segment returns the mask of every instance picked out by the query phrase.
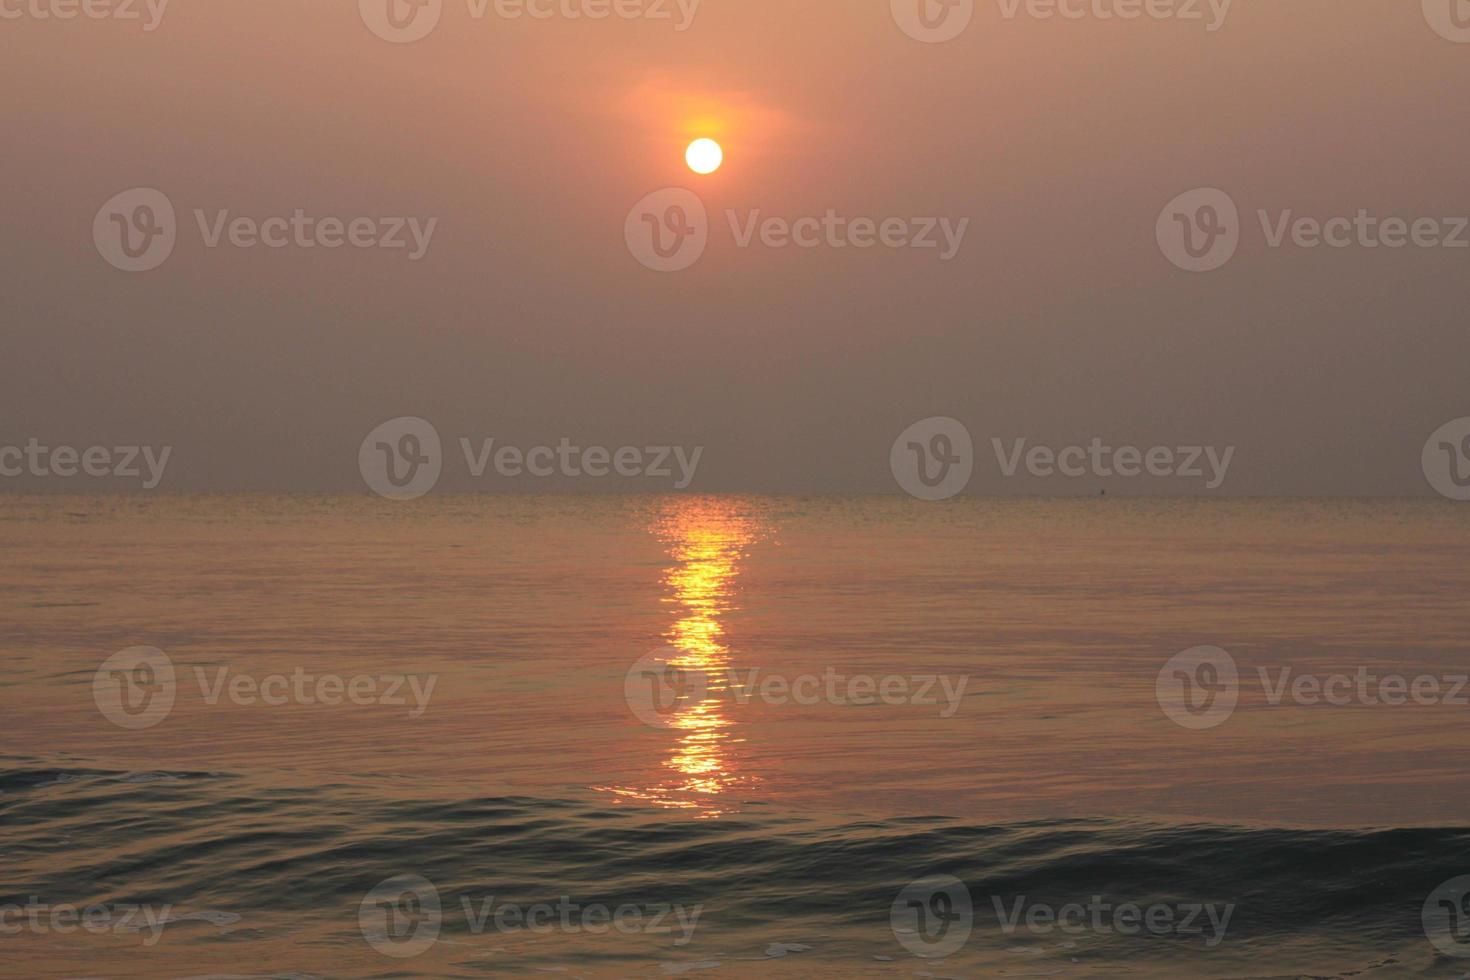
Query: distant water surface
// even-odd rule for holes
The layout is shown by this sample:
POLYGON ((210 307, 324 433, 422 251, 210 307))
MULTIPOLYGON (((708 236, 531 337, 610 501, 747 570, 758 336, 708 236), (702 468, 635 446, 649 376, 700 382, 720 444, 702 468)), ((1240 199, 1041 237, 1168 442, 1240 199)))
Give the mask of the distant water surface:
POLYGON ((0 699, 7 734, 0 748, 0 902, 166 902, 199 915, 170 923, 153 946, 131 934, 3 936, 20 976, 383 975, 763 973, 873 975, 1463 976, 1470 964, 1436 951, 1420 925, 1420 906, 1439 883, 1470 871, 1464 705, 1270 705, 1257 672, 1470 674, 1470 511, 1436 502, 968 500, 932 505, 892 497, 432 497, 402 505, 358 497, 0 497, 0 699), (1005 932, 994 901, 1086 902, 1096 894, 1117 901, 1235 904, 1226 940, 1005 932), (692 942, 648 935, 477 933, 464 927, 462 899, 533 903, 570 895, 586 901, 702 904, 692 942), (425 705, 211 703, 195 680, 294 674, 434 678, 425 705), (1203 644, 1225 648, 1241 666, 1240 705, 1223 725, 1194 732, 1171 722, 1155 699, 1158 672, 1174 654, 1203 644), (402 962, 368 949, 357 919, 364 894, 393 874, 432 880, 446 909, 440 942, 402 962), (890 902, 910 882, 935 873, 961 878, 974 896, 974 930, 962 949, 937 961, 915 958, 891 929, 890 902), (108 722, 93 699, 99 663, 140 644, 164 651, 178 673, 175 703, 160 723, 131 731, 108 722), (761 678, 901 678, 911 692, 933 677, 934 705, 741 697, 752 670, 761 678), (636 693, 639 660, 694 688, 675 691, 650 724, 636 693))

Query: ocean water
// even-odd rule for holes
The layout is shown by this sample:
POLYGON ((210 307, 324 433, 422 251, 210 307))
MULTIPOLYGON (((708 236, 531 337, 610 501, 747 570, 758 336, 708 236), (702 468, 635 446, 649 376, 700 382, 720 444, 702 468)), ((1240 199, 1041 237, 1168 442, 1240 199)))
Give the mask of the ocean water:
POLYGON ((0 976, 935 976, 1464 977, 1470 968, 1470 787, 1464 761, 1470 657, 1470 511, 1444 503, 1379 501, 959 500, 937 505, 889 497, 436 497, 398 505, 372 497, 0 497, 0 719, 0 976), (1200 685, 1181 704, 1167 693, 1186 674, 1200 685))

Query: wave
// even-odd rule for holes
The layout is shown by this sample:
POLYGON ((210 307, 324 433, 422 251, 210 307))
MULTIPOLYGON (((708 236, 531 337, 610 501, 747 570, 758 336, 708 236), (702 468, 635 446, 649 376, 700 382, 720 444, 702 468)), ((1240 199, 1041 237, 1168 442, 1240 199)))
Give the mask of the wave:
MULTIPOLYGON (((223 926, 331 917, 348 929, 364 896, 386 879, 411 874, 432 882, 446 908, 471 908, 486 895, 501 903, 553 903, 566 896, 611 907, 668 903, 698 906, 722 951, 912 963, 895 939, 891 914, 896 895, 916 881, 946 875, 964 883, 973 911, 972 937, 952 961, 990 957, 1076 969, 1104 964, 1145 972, 1194 963, 1193 975, 1270 976, 1414 973, 1449 975, 1456 962, 1428 942, 1420 915, 1428 896, 1448 879, 1470 871, 1470 831, 1464 828, 1282 829, 1090 819, 972 825, 950 818, 850 821, 786 814, 750 814, 718 821, 671 819, 668 813, 582 800, 516 797, 404 798, 401 783, 279 787, 229 773, 118 771, 54 768, 0 770, 0 813, 7 828, 0 905, 38 896, 71 902, 162 902, 239 917, 223 926), (1067 934, 1015 928, 1016 909, 1099 904, 1231 908, 1227 936, 1208 951, 1196 935, 1067 934), (1279 961, 1284 972, 1254 972, 1279 961)), ((446 915, 444 930, 450 940, 467 928, 446 915)), ((669 963, 703 962, 694 946, 669 963)))

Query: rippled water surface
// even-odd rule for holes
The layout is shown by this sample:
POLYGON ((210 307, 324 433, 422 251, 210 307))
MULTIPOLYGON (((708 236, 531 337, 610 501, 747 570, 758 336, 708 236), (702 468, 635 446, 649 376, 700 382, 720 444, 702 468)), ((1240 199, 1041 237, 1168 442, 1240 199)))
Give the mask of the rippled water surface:
MULTIPOLYGON (((1455 506, 1385 502, 967 501, 938 505, 888 498, 639 497, 440 498, 399 505, 354 497, 0 498, 0 708, 0 903, 171 907, 157 930, 23 928, 0 939, 0 976, 463 976, 548 970, 569 975, 1464 976, 1470 960, 1445 955, 1426 936, 1420 910, 1437 885, 1470 871, 1464 705, 1272 704, 1263 676, 1373 672, 1446 678, 1470 672, 1470 517, 1455 506), (1204 644, 1226 649, 1240 666, 1239 704, 1224 724, 1195 731, 1171 722, 1156 697, 1160 671, 1175 653, 1204 644), (1222 940, 1202 933, 1006 928, 1016 906, 1084 904, 1232 907, 1222 940), (936 874, 963 880, 973 906, 971 933, 960 949, 916 956, 890 913, 902 888, 936 874), (432 883, 438 940, 412 959, 384 955, 366 938, 364 900, 379 883, 406 875, 432 883), (563 900, 609 907, 669 908, 670 932, 477 927, 476 910, 563 900), (174 668, 173 704, 147 728, 114 724, 98 701, 98 684, 137 683, 147 705, 158 676, 98 680, 99 664, 131 647, 157 647, 174 668), (260 696, 339 677, 338 699, 260 696), (352 704, 354 678, 379 695, 401 677, 393 696, 352 704)), ((393 906, 387 922, 434 911, 393 906)))

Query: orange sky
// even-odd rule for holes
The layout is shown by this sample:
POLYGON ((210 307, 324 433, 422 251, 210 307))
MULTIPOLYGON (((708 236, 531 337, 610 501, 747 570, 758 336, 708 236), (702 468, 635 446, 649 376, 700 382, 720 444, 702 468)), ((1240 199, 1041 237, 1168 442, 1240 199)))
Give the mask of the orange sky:
POLYGON ((1313 214, 1467 215, 1466 134, 1453 105, 1470 80, 1470 47, 1437 38, 1414 3, 1344 0, 1235 4, 1219 32, 1189 22, 1007 19, 998 3, 979 3, 968 31, 944 45, 907 38, 882 2, 703 0, 688 31, 654 20, 475 19, 461 0, 416 44, 388 44, 370 34, 352 4, 175 0, 154 32, 121 21, 0 21, 0 74, 11 186, 4 229, 8 360, 29 366, 0 392, 0 413, 21 435, 86 444, 121 437, 174 445, 181 487, 357 487, 356 441, 381 419, 408 412, 436 419, 443 429, 517 439, 707 444, 706 489, 890 489, 885 447, 912 420, 939 413, 969 420, 979 436, 1239 443, 1233 490, 1242 493, 1425 493, 1416 461, 1426 432, 1465 411, 1467 253, 1447 250, 1268 251, 1257 230, 1226 270, 1195 278, 1160 259, 1153 224, 1163 202, 1194 186, 1226 187, 1253 222, 1257 207, 1313 214), (193 227, 193 208, 259 217, 288 213, 437 216, 433 251, 413 266, 388 253, 204 249, 193 227), (736 248, 724 213, 795 216, 843 214, 969 218, 968 239, 953 263, 915 252, 736 248), (102 201, 135 185, 163 189, 185 218, 178 250, 160 270, 130 277, 100 262, 86 231, 102 201), (674 183, 698 190, 714 218, 708 254, 679 276, 648 274, 623 247, 622 224, 633 201, 674 183), (725 143, 725 168, 697 179, 682 164, 683 145, 708 133, 725 143))

